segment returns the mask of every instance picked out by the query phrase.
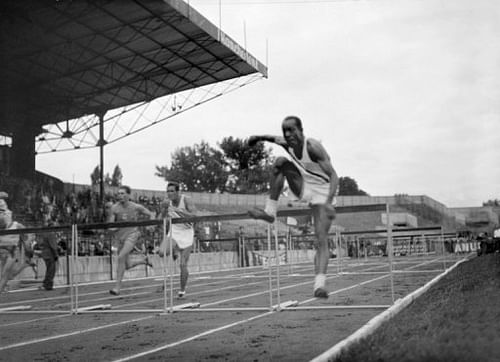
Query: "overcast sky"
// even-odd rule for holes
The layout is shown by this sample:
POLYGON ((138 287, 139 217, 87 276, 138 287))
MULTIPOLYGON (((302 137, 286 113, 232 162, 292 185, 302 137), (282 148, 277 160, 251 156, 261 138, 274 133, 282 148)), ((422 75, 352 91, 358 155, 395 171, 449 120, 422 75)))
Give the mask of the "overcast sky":
MULTIPOLYGON (((223 0, 219 19, 219 0, 196 0, 189 3, 242 45, 246 44, 249 51, 269 67, 269 77, 193 109, 151 128, 106 147, 105 171, 111 174, 116 163, 121 167, 124 177, 123 182, 135 188, 164 190, 165 182, 154 175, 156 165, 170 165, 170 156, 176 148, 206 141, 213 146, 225 136, 245 138, 253 134, 281 134, 280 124, 284 116, 294 114, 303 119, 305 136, 319 138, 331 155, 334 167, 339 175, 353 177, 361 188, 373 196, 386 196, 398 193, 429 196, 450 207, 479 206, 486 200, 500 197, 500 0, 393 0, 341 1, 223 0)), ((99 159, 98 149, 37 155, 37 169, 60 178, 66 182, 89 183, 89 176, 99 159)))

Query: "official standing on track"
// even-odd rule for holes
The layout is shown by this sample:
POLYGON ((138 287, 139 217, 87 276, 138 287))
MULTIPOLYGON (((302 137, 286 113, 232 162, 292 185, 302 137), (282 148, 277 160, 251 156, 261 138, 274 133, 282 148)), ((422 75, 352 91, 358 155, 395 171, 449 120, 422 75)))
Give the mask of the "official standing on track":
MULTIPOLYGON (((185 296, 189 273, 188 268, 188 261, 193 248, 194 236, 194 229, 192 223, 184 223, 182 224, 171 224, 172 230, 171 234, 173 243, 172 247, 173 253, 172 257, 175 261, 180 254, 180 289, 177 297, 182 298, 185 296)), ((190 198, 181 193, 179 183, 175 182, 169 182, 167 186, 167 200, 162 205, 161 209, 161 214, 163 218, 168 216, 173 218, 194 216, 196 211, 195 207, 190 198)), ((164 254, 168 255, 170 251, 169 238, 167 237, 160 247, 160 257, 164 254)))
POLYGON ((288 116, 283 120, 282 125, 283 136, 263 135, 251 136, 248 140, 248 144, 251 148, 258 142, 265 141, 274 143, 283 147, 288 153, 290 157, 278 157, 274 163, 271 178, 270 194, 266 202, 265 209, 256 209, 249 211, 251 217, 273 223, 276 217, 279 197, 283 189, 285 178, 294 195, 300 200, 309 204, 312 210, 316 239, 316 246, 317 250, 314 261, 315 269, 314 297, 327 298, 328 293, 325 287, 325 281, 329 258, 329 252, 327 235, 335 215, 335 196, 337 192, 339 183, 337 174, 333 167, 329 156, 321 143, 314 139, 305 137, 303 133, 302 121, 296 116, 288 116))
MULTIPOLYGON (((53 232, 47 232, 42 234, 40 239, 37 243, 41 251, 40 255, 43 259, 46 266, 46 270, 43 282, 39 289, 48 291, 53 290, 54 279, 56 272, 58 257, 58 248, 57 237, 56 233, 52 231, 53 232)), ((56 223, 52 215, 48 215, 44 222, 44 226, 51 227, 56 226, 56 223)))

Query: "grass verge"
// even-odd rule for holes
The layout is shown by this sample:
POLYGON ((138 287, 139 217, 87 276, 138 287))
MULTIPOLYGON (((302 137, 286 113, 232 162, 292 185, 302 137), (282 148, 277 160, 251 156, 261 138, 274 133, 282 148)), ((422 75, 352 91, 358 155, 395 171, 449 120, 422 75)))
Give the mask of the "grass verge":
POLYGON ((379 328, 371 335, 352 345, 347 351, 343 351, 335 361, 340 362, 369 361, 452 361, 500 361, 500 254, 495 253, 474 258, 460 265, 448 274, 400 313, 379 328))

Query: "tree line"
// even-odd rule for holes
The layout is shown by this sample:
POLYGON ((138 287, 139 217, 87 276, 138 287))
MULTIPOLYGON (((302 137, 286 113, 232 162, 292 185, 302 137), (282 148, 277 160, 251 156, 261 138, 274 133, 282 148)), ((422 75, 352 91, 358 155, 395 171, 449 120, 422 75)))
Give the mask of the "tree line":
MULTIPOLYGON (((246 140, 230 137, 225 137, 214 148, 204 141, 200 143, 179 148, 171 154, 171 165, 156 166, 155 176, 161 177, 166 181, 176 181, 182 184, 186 190, 193 192, 224 192, 236 194, 258 194, 265 193, 270 189, 269 176, 274 159, 270 148, 266 148, 264 143, 259 143, 254 147, 248 148, 246 140)), ((359 187, 357 183, 352 177, 339 177, 339 195, 369 195, 359 187)))
MULTIPOLYGON (((170 166, 165 165, 161 166, 156 165, 155 176, 160 177, 166 181, 178 181, 184 189, 193 192, 215 192, 239 194, 260 194, 265 193, 270 189, 269 176, 274 159, 270 148, 266 148, 264 143, 260 143, 249 149, 246 140, 230 137, 225 137, 214 148, 204 141, 192 146, 185 146, 177 149, 172 153, 170 166)), ((339 177, 339 195, 349 196, 358 195, 369 195, 359 187, 356 180, 347 176, 339 177)), ((107 172, 104 176, 104 185, 109 186, 122 186, 123 175, 120 166, 116 165, 111 175, 107 172)), ((96 166, 90 176, 91 185, 100 185, 100 167, 96 166)))

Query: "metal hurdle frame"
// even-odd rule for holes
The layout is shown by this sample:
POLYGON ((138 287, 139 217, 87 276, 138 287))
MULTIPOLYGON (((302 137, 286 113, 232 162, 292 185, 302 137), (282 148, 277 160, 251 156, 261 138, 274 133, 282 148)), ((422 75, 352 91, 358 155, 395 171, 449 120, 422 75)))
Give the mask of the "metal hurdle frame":
MULTIPOLYGON (((161 313, 186 312, 255 311, 273 311, 296 310, 304 309, 308 310, 321 309, 360 309, 387 308, 387 305, 347 306, 318 306, 298 307, 296 301, 291 301, 281 302, 279 253, 278 246, 278 238, 277 227, 274 228, 275 250, 276 287, 273 289, 273 270, 270 259, 268 262, 269 268, 268 281, 269 279, 269 306, 244 307, 240 308, 229 307, 213 308, 204 308, 198 303, 188 303, 188 305, 181 305, 175 306, 173 300, 173 261, 170 262, 169 272, 170 286, 170 300, 169 307, 167 306, 166 285, 166 276, 164 272, 164 294, 165 304, 163 309, 116 310, 81 310, 77 313, 123 313, 146 312, 161 313), (273 290, 276 289, 277 304, 273 304, 273 290)), ((168 218, 163 221, 164 229, 164 237, 172 237, 166 235, 165 230, 167 222, 170 225, 178 223, 193 223, 205 221, 213 221, 247 219, 251 217, 246 213, 237 213, 233 214, 210 215, 174 218, 168 218)), ((345 206, 336 208, 336 213, 343 213, 381 211, 388 211, 388 204, 369 204, 367 205, 345 206)), ((311 209, 307 208, 300 209, 290 209, 278 210, 277 217, 295 216, 299 216, 311 214, 311 209)), ((114 223, 112 227, 121 226, 142 226, 158 224, 158 221, 151 221, 133 222, 126 222, 114 223)), ((271 256, 272 247, 271 229, 272 224, 268 224, 267 229, 268 252, 271 256)), ((84 225, 85 228, 96 228, 98 225, 84 225)), ((170 241, 170 253, 172 253, 172 244, 170 241)), ((166 259, 164 259, 164 265, 166 265, 166 259)))
MULTIPOLYGON (((93 313, 135 313, 140 312, 169 313, 185 311, 261 311, 311 309, 346 309, 385 308, 389 306, 372 306, 368 305, 356 306, 315 306, 303 307, 295 306, 293 301, 281 302, 280 267, 277 226, 274 228, 275 252, 276 287, 273 288, 273 269, 270 261, 268 261, 269 269, 269 306, 241 308, 206 308, 196 303, 188 303, 191 305, 174 305, 173 294, 173 273, 174 264, 171 259, 167 274, 166 252, 163 257, 164 309, 136 309, 114 310, 103 305, 79 308, 79 297, 78 282, 76 278, 76 262, 79 239, 77 231, 88 229, 105 229, 113 227, 163 225, 163 239, 171 237, 171 226, 168 235, 166 231, 167 226, 177 223, 247 219, 251 217, 246 213, 233 214, 211 215, 177 218, 169 218, 161 220, 153 220, 133 222, 125 222, 75 225, 71 225, 72 243, 72 256, 70 260, 70 314, 93 313), (170 295, 167 299, 167 275, 170 282, 170 295), (273 305, 273 293, 275 289, 277 294, 277 304, 273 305)), ((387 236, 389 252, 389 273, 391 280, 392 299, 394 304, 394 288, 392 278, 393 271, 392 238, 392 228, 390 224, 390 210, 388 204, 371 204, 367 205, 336 207, 337 213, 370 212, 375 211, 385 211, 387 215, 387 236)), ((286 209, 278 211, 277 217, 306 215, 312 213, 310 209, 286 209)), ((339 274, 343 274, 340 232, 336 231, 336 237, 339 253, 337 269, 339 274)), ((271 255, 271 224, 268 224, 268 251, 271 255)), ((29 233, 32 229, 23 229, 19 233, 29 233)), ((372 233, 381 233, 385 230, 373 230, 372 233)), ((170 242, 170 255, 172 255, 172 242, 170 242)), ((59 311, 49 311, 53 313, 62 313, 59 311)), ((67 226, 57 228, 69 228, 67 226)), ((404 229, 405 232, 412 229, 404 229)))
MULTIPOLYGON (((297 306, 298 302, 292 300, 281 303, 280 281, 279 283, 280 272, 277 227, 274 234, 275 242, 276 283, 277 304, 273 305, 272 268, 270 261, 268 261, 269 269, 269 294, 270 308, 264 308, 253 307, 245 308, 205 308, 201 305, 198 309, 184 309, 180 311, 188 312, 221 311, 255 311, 262 310, 266 311, 305 310, 344 309, 371 309, 388 308, 390 305, 335 306, 297 306)), ((388 211, 388 204, 370 204, 368 205, 362 205, 337 207, 335 212, 342 213, 380 211, 388 211)), ((204 221, 211 221, 214 217, 218 220, 229 219, 245 219, 250 217, 246 214, 238 214, 216 215, 184 218, 172 219, 173 223, 204 221)), ((307 215, 311 213, 311 209, 286 209, 284 210, 278 210, 277 217, 296 216, 307 215)), ((268 226, 268 253, 271 254, 271 223, 268 226)))
MULTIPOLYGON (((393 229, 390 223, 390 217, 389 206, 388 206, 387 215, 386 230, 370 230, 350 231, 341 233, 344 235, 369 234, 380 234, 385 233, 387 240, 387 249, 390 283, 392 304, 395 304, 394 289, 394 274, 411 273, 422 273, 441 272, 447 268, 445 262, 446 260, 444 246, 444 231, 442 226, 428 227, 421 227, 398 229, 393 229), (407 270, 400 271, 398 270, 394 270, 394 236, 400 233, 416 232, 417 231, 438 231, 438 233, 428 233, 422 234, 423 237, 434 236, 439 236, 439 241, 441 245, 441 250, 442 252, 441 257, 435 260, 442 259, 443 261, 443 269, 417 271, 407 270)), ((340 274, 347 274, 351 275, 356 274, 386 274, 388 273, 383 271, 363 272, 359 273, 355 272, 342 272, 342 265, 343 261, 341 255, 340 260, 340 274)), ((411 237, 415 235, 407 235, 411 237)))
MULTIPOLYGON (((73 301, 74 295, 70 293, 70 310, 32 310, 32 305, 22 305, 3 308, 0 308, 0 314, 52 314, 50 315, 57 314, 61 315, 68 314, 73 314, 73 301)), ((73 239, 73 225, 62 225, 64 226, 42 227, 33 227, 21 229, 16 229, 0 230, 0 235, 12 235, 33 234, 43 232, 71 231, 72 235, 71 239, 73 239)))

